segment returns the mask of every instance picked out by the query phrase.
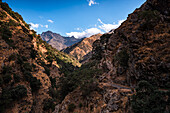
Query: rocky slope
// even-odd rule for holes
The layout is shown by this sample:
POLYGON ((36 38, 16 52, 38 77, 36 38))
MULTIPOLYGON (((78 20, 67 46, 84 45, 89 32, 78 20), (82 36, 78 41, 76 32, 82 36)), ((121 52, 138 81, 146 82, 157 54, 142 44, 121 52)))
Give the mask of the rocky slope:
POLYGON ((99 39, 101 39, 99 38, 103 35, 101 34, 97 34, 90 37, 86 38, 85 38, 81 41, 77 43, 62 50, 64 52, 70 55, 71 55, 76 58, 81 62, 85 61, 91 57, 91 54, 93 42, 99 39))
MULTIPOLYGON (((127 19, 119 28, 115 30, 113 34, 105 34, 101 36, 101 40, 95 41, 93 45, 92 58, 89 62, 96 64, 93 67, 100 69, 101 73, 90 77, 96 80, 89 80, 87 79, 86 83, 83 83, 73 91, 66 96, 62 103, 57 105, 55 109, 56 113, 76 112, 83 113, 99 113, 97 112, 106 113, 158 113, 169 112, 170 110, 170 66, 170 22, 169 24, 170 16, 170 4, 169 0, 147 0, 141 7, 135 10, 132 14, 128 15, 127 19)), ((85 66, 84 69, 87 74, 84 74, 84 76, 89 76, 88 70, 92 69, 92 67, 85 66)))
POLYGON ((42 39, 51 45, 53 45, 51 46, 57 49, 57 50, 61 50, 78 42, 82 40, 81 39, 77 39, 73 37, 66 37, 59 35, 61 34, 54 33, 50 31, 46 31, 48 32, 43 32, 41 35, 42 39))
POLYGON ((62 76, 63 71, 65 72, 70 71, 75 69, 75 67, 79 67, 80 63, 74 58, 53 48, 48 44, 42 40, 40 36, 36 35, 35 31, 29 29, 29 25, 23 20, 22 16, 12 10, 7 4, 0 1, 0 113, 24 113, 28 112, 32 113, 53 112, 55 105, 59 101, 55 98, 54 94, 57 89, 56 85, 58 81, 60 76, 62 76))

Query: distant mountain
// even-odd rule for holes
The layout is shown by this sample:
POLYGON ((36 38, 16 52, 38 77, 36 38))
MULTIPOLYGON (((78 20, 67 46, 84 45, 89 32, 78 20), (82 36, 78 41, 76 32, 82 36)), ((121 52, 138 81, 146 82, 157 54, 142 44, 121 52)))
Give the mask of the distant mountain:
POLYGON ((99 38, 103 35, 101 34, 98 34, 94 35, 90 37, 82 39, 83 40, 73 45, 62 50, 64 52, 73 56, 78 59, 78 60, 82 62, 83 61, 88 60, 86 59, 90 58, 92 49, 93 42, 99 39, 101 39, 99 38))
POLYGON ((59 50, 61 50, 78 42, 82 40, 83 39, 77 39, 74 37, 66 37, 59 35, 61 34, 54 33, 50 31, 46 31, 48 32, 43 32, 41 35, 42 39, 51 45, 55 48, 59 50))

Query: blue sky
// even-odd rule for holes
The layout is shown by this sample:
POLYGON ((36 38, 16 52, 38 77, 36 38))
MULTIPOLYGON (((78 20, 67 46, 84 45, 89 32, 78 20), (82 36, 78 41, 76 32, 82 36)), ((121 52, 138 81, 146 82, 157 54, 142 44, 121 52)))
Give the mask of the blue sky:
POLYGON ((38 35, 39 34, 48 30, 58 33, 64 36, 70 36, 74 35, 77 38, 87 37, 94 34, 99 33, 103 33, 107 32, 111 29, 118 27, 121 23, 121 22, 127 18, 128 14, 132 13, 135 9, 140 7, 146 0, 2 0, 3 2, 7 2, 12 9, 22 15, 24 19, 27 23, 31 24, 33 29, 37 31, 38 35))

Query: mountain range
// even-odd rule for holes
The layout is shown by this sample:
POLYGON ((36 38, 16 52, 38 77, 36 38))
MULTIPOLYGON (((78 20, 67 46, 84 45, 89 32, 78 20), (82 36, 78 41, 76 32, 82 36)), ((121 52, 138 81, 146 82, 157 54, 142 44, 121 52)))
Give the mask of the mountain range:
POLYGON ((58 50, 61 50, 78 42, 82 40, 83 39, 78 39, 74 37, 66 37, 59 35, 61 34, 54 33, 50 31, 46 31, 48 32, 44 32, 41 34, 41 38, 48 43, 58 50))
MULTIPOLYGON (((74 43, 73 45, 65 49, 65 53, 58 50, 48 43, 53 39, 52 32, 48 31, 49 37, 43 38, 33 30, 31 30, 29 25, 23 19, 21 15, 14 11, 5 3, 0 0, 0 113, 72 113, 70 112, 79 113, 169 113, 170 109, 170 26, 170 7, 169 0, 147 0, 141 7, 136 9, 133 13, 129 14, 126 20, 113 32, 95 35, 93 36, 74 43), (90 54, 87 60, 81 64, 78 60, 81 60, 90 54), (83 53, 83 56, 79 53, 83 53)), ((62 41, 54 38, 54 41, 57 40, 61 43, 56 47, 64 48, 61 44, 71 43, 75 41, 70 41, 57 34, 54 35, 59 36, 62 41)))
POLYGON ((99 40, 102 35, 103 34, 97 34, 95 35, 94 35, 90 37, 82 39, 83 40, 79 42, 62 50, 64 52, 70 55, 71 55, 77 59, 81 62, 85 61, 91 57, 92 48, 93 42, 96 42, 94 41, 99 40))

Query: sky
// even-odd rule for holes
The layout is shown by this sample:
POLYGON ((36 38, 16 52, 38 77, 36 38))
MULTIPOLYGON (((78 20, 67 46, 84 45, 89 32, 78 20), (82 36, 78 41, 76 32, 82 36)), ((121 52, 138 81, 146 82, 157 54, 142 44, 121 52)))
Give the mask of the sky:
POLYGON ((61 34, 63 36, 74 36, 77 38, 89 37, 90 36, 99 33, 104 33, 108 32, 112 29, 114 29, 121 25, 122 22, 127 19, 128 14, 132 13, 135 9, 140 7, 146 0, 2 0, 3 2, 7 2, 9 5, 13 10, 13 11, 17 12, 22 15, 22 16, 27 23, 31 25, 31 29, 34 29, 38 34, 42 34, 41 33, 49 30, 53 32, 61 34))

